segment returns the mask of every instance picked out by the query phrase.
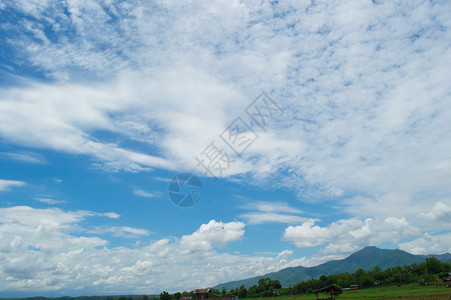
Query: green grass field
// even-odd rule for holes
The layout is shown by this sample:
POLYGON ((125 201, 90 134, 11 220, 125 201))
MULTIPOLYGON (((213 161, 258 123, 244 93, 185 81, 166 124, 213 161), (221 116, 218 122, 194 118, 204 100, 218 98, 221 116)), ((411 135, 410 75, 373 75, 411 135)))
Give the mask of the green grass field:
MULTIPOLYGON (((396 286, 384 287, 378 287, 348 291, 344 291, 342 294, 335 298, 339 300, 352 299, 451 299, 451 288, 447 288, 443 286, 436 287, 432 285, 428 286, 423 286, 416 284, 408 284, 400 287, 396 286)), ((277 300, 293 300, 298 299, 305 300, 316 299, 316 295, 283 296, 271 298, 256 298, 259 300, 266 300, 270 299, 277 300)), ((327 298, 325 294, 319 294, 319 298, 327 298)))

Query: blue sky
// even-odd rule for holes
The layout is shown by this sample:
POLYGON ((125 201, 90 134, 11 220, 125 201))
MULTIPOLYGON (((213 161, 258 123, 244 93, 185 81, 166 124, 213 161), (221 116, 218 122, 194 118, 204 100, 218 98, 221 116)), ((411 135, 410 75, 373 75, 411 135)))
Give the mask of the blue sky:
POLYGON ((451 64, 451 4, 447 1, 281 1, 163 1, 105 1, 0 0, 0 296, 142 293, 189 290, 275 271, 290 266, 309 266, 344 257, 368 245, 401 249, 417 254, 451 252, 451 188, 451 87, 449 83, 451 64), (179 173, 193 173, 202 181, 203 195, 196 205, 184 209, 173 204, 168 196, 169 181, 179 173), (231 163, 220 174, 206 173, 196 159, 213 143, 221 152, 221 160, 231 163), (274 110, 263 127, 248 113, 262 94, 274 110), (236 153, 226 144, 233 128, 240 129, 236 153))

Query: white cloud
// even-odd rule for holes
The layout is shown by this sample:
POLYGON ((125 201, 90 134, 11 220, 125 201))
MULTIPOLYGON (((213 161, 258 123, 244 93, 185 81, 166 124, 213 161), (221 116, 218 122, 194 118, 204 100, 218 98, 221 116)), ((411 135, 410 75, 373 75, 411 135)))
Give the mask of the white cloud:
POLYGON ((55 183, 59 183, 58 184, 63 182, 65 180, 63 179, 54 177, 53 180, 55 183))
POLYGON ((314 220, 308 221, 299 226, 290 226, 286 228, 283 235, 283 239, 294 243, 297 247, 302 248, 312 247, 322 245, 327 245, 309 260, 309 264, 316 264, 329 260, 342 258, 347 255, 366 246, 373 245, 378 245, 384 242, 400 243, 409 238, 415 238, 421 236, 421 230, 413 226, 404 218, 388 217, 384 219, 377 218, 373 219, 369 218, 363 221, 355 218, 351 219, 345 219, 334 222, 327 226, 323 227, 316 225, 314 220))
POLYGON ((251 210, 256 210, 253 212, 245 213, 240 215, 240 217, 246 220, 248 224, 257 224, 278 222, 281 223, 287 223, 291 224, 296 223, 300 223, 310 219, 310 218, 303 217, 296 215, 303 213, 302 211, 289 205, 285 202, 252 201, 241 207, 242 209, 251 210))
POLYGON ((183 249, 190 252, 201 250, 209 250, 215 247, 224 247, 226 243, 235 241, 241 238, 244 234, 244 230, 245 224, 241 222, 232 222, 228 223, 216 222, 215 220, 211 220, 208 224, 202 224, 200 228, 196 232, 191 235, 186 235, 182 237, 180 242, 183 249))
MULTIPOLYGON (((34 209, 30 207, 0 208, 0 235, 2 242, 0 246, 4 261, 0 270, 0 291, 30 292, 62 291, 66 294, 78 294, 81 286, 85 293, 105 293, 113 289, 119 293, 158 293, 164 290, 175 291, 188 290, 201 286, 209 286, 241 277, 251 277, 294 265, 306 259, 287 261, 293 251, 285 250, 276 255, 268 257, 221 253, 217 252, 213 247, 223 247, 228 243, 240 239, 244 233, 244 224, 239 222, 226 223, 214 221, 201 225, 196 232, 177 238, 156 240, 147 245, 133 248, 122 247, 108 248, 106 240, 96 236, 86 237, 82 222, 89 215, 85 212, 67 212, 56 208, 46 209, 34 209)), ((149 232, 127 226, 111 228, 99 228, 99 232, 93 234, 121 232, 130 233, 143 236, 149 232)), ((102 214, 92 212, 91 216, 102 214)))
POLYGON ((311 247, 323 244, 327 242, 329 238, 330 238, 335 234, 332 230, 315 225, 313 220, 304 222, 301 226, 290 226, 285 229, 284 235, 284 239, 294 241, 295 245, 300 248, 307 247, 311 247))
POLYGON ((21 18, 16 24, 6 24, 9 45, 21 53, 32 65, 44 69, 58 84, 29 84, 21 88, 2 90, 0 112, 5 117, 0 124, 0 135, 10 142, 94 156, 104 167, 114 170, 146 171, 153 167, 172 169, 176 168, 201 172, 193 158, 201 152, 263 90, 272 91, 271 95, 284 111, 283 118, 274 121, 267 132, 258 131, 261 137, 241 158, 237 158, 226 175, 242 174, 247 182, 297 190, 304 201, 321 201, 325 198, 360 193, 374 198, 387 193, 448 191, 450 134, 443 125, 450 119, 448 42, 450 21, 446 14, 449 3, 406 5, 364 3, 356 4, 342 3, 326 6, 320 4, 280 3, 276 5, 217 1, 196 4, 189 8, 171 1, 152 6, 143 2, 98 4, 86 1, 55 4, 51 2, 8 2, 8 7, 34 19, 21 18), (118 140, 136 140, 155 146, 147 155, 94 136, 97 130, 105 130, 119 136, 118 140), (46 38, 45 26, 52 28, 55 39, 46 38), (68 40, 63 34, 69 30, 74 37, 68 40))
POLYGON ((109 218, 116 219, 120 217, 120 215, 116 213, 112 212, 106 212, 108 213, 99 214, 105 216, 109 218))
POLYGON ((0 179, 0 191, 5 191, 9 190, 12 187, 20 187, 26 185, 26 183, 22 181, 8 180, 4 180, 0 179))
POLYGON ((276 202, 258 201, 254 201, 242 206, 243 209, 252 210, 256 210, 262 212, 272 212, 291 213, 295 213, 299 214, 303 212, 302 211, 296 208, 289 205, 285 202, 276 202))
POLYGON ((293 251, 291 250, 285 250, 281 252, 277 255, 277 258, 280 258, 285 259, 292 255, 293 253, 293 251))
POLYGON ((448 203, 439 202, 435 203, 435 204, 429 212, 423 212, 419 215, 423 218, 429 221, 440 223, 446 226, 450 224, 451 222, 451 205, 449 205, 451 202, 447 201, 448 203))
POLYGON ((135 237, 143 236, 147 236, 151 234, 148 230, 144 229, 135 228, 127 226, 114 226, 112 227, 101 227, 103 228, 98 227, 94 229, 87 231, 88 233, 97 234, 102 234, 109 233, 116 237, 137 238, 135 237))
POLYGON ((21 162, 33 164, 45 164, 47 163, 44 157, 38 154, 34 153, 0 153, 0 157, 4 156, 6 158, 21 162))
POLYGON ((421 192, 418 196, 411 193, 389 193, 376 198, 354 197, 343 201, 345 210, 352 215, 360 217, 376 216, 380 218, 394 217, 399 218, 406 218, 412 224, 421 228, 426 231, 447 230, 451 204, 449 197, 444 198, 440 195, 434 196, 433 194, 426 197, 421 192))
POLYGON ((152 198, 156 197, 155 195, 139 189, 135 189, 133 192, 133 194, 141 197, 152 198))
POLYGON ((276 213, 252 212, 250 213, 241 214, 240 217, 246 220, 249 225, 253 224, 272 223, 276 222, 281 223, 285 223, 294 224, 303 222, 311 218, 302 217, 295 215, 291 215, 276 213))
POLYGON ((34 198, 34 200, 44 203, 52 205, 56 204, 65 203, 65 201, 57 200, 47 197, 38 197, 34 198))
POLYGON ((0 96, 3 100, 0 104, 0 114, 5 117, 0 119, 0 134, 11 142, 37 147, 44 147, 56 150, 79 154, 93 155, 111 169, 124 169, 132 171, 145 170, 149 167, 173 168, 173 164, 165 159, 124 149, 112 143, 98 141, 87 133, 86 129, 97 129, 115 131, 116 126, 107 114, 122 110, 129 104, 133 105, 133 101, 122 101, 121 91, 102 91, 95 88, 74 85, 58 86, 41 85, 37 84, 25 90, 15 89, 0 92, 0 96), (24 122, 12 122, 16 119, 20 119, 24 122))
POLYGON ((424 255, 429 254, 438 254, 449 253, 451 250, 451 233, 448 233, 432 235, 427 233, 423 234, 423 236, 416 239, 412 241, 399 244, 400 248, 405 251, 409 252, 413 254, 420 254, 424 255))

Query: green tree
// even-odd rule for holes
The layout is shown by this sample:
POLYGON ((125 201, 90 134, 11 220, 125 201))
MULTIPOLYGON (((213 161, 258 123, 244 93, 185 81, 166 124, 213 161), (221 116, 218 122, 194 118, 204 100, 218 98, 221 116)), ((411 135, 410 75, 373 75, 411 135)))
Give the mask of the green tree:
POLYGON ((437 274, 442 272, 445 270, 444 265, 441 261, 434 257, 431 257, 426 259, 426 268, 428 273, 431 274, 437 274))
POLYGON ((238 293, 239 298, 245 298, 247 295, 247 290, 244 285, 241 285, 238 293))
POLYGON ((356 270, 355 273, 354 272, 357 281, 360 279, 358 278, 365 276, 366 274, 365 270, 362 268, 360 268, 356 270))
POLYGON ((221 292, 217 289, 213 289, 212 287, 211 292, 212 293, 217 295, 221 292))
POLYGON ((367 275, 365 275, 359 278, 361 279, 358 282, 359 287, 365 288, 372 287, 374 285, 374 281, 371 276, 367 275))
POLYGON ((404 283, 405 283, 405 275, 403 270, 404 269, 399 266, 395 266, 397 267, 392 268, 392 279, 391 281, 396 284, 401 285, 404 283))
POLYGON ((338 282, 338 274, 331 274, 327 276, 327 285, 337 284, 338 282))
POLYGON ((337 274, 337 284, 342 287, 346 287, 350 286, 350 285, 355 283, 355 282, 352 275, 347 272, 343 273, 341 273, 337 274))
POLYGON ((172 300, 172 297, 168 292, 164 291, 160 294, 160 299, 163 300, 172 300))
POLYGON ((276 289, 281 289, 282 287, 282 286, 279 280, 273 280, 272 283, 273 288, 276 289))
POLYGON ((252 297, 256 296, 258 292, 257 291, 257 284, 256 286, 255 284, 251 286, 248 290, 248 297, 252 297))
POLYGON ((372 270, 367 273, 374 279, 374 281, 379 283, 382 282, 384 278, 382 270, 377 266, 372 270))
POLYGON ((260 278, 258 281, 257 292, 265 292, 269 288, 269 284, 271 280, 269 277, 265 277, 267 278, 260 278))
POLYGON ((268 289, 268 290, 265 291, 264 294, 265 297, 272 297, 274 294, 274 289, 271 285, 268 289))

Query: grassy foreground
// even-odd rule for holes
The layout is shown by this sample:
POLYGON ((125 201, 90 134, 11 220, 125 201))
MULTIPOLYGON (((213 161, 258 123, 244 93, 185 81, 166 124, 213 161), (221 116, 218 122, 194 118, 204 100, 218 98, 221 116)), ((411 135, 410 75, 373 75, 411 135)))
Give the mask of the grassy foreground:
MULTIPOLYGON (((351 291, 345 291, 335 299, 337 300, 354 299, 451 299, 451 288, 447 288, 443 286, 436 287, 432 285, 428 286, 424 286, 416 284, 408 284, 402 286, 376 287, 351 291)), ((293 300, 298 299, 305 300, 316 299, 316 295, 311 295, 281 296, 280 297, 268 298, 252 298, 255 300, 267 300, 271 299, 276 300, 293 300)), ((318 298, 327 298, 325 294, 320 294, 318 298)))

